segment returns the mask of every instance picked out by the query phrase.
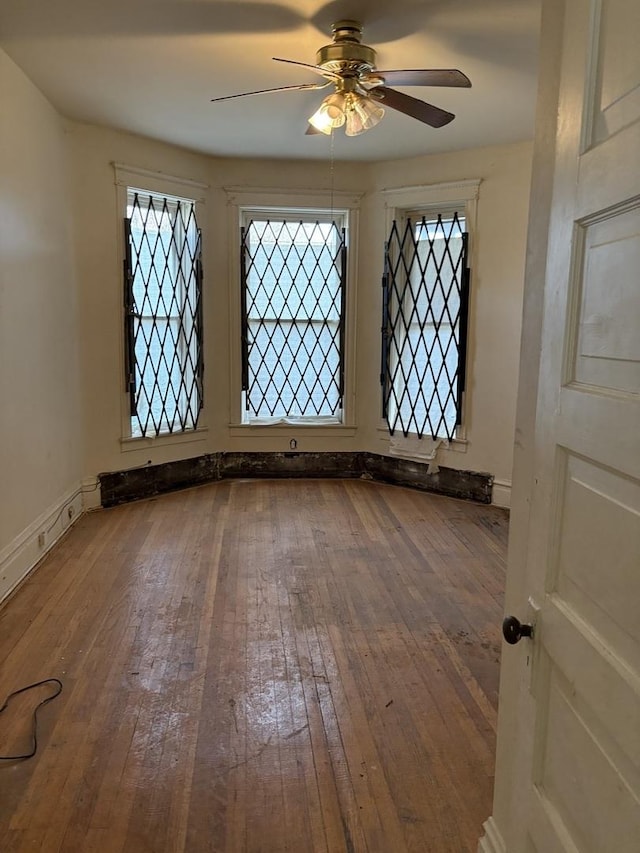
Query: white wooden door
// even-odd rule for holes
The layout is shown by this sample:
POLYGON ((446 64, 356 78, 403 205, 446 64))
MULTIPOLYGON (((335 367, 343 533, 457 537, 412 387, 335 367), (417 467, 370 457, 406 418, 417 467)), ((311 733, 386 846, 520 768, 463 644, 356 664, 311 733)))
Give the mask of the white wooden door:
MULTIPOLYGON (((640 0, 566 0, 561 32, 558 116, 555 146, 542 142, 555 157, 545 271, 539 283, 531 267, 527 287, 544 286, 539 372, 529 509, 512 517, 513 533, 525 537, 526 547, 510 561, 510 584, 521 592, 508 603, 522 621, 531 616, 527 597, 539 607, 532 640, 522 639, 516 647, 504 646, 495 811, 479 849, 522 853, 640 853, 640 0)), ((540 247, 530 245, 530 258, 540 247)))

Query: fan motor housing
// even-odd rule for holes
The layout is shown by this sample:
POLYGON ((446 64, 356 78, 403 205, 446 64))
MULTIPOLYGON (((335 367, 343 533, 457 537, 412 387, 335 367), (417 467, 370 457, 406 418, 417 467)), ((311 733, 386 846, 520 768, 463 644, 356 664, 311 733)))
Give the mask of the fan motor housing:
POLYGON ((336 22, 332 28, 334 41, 330 44, 321 47, 316 54, 316 65, 334 73, 359 75, 370 71, 375 67, 376 53, 374 49, 360 42, 362 26, 359 22, 349 20, 336 22))

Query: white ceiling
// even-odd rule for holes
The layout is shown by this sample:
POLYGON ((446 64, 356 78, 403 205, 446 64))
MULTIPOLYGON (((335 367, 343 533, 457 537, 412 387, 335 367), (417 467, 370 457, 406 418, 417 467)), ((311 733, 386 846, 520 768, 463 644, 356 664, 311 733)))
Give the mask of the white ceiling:
POLYGON ((0 44, 62 114, 77 120, 116 127, 213 155, 316 159, 330 156, 331 140, 324 136, 305 136, 306 121, 327 92, 283 92, 211 104, 210 98, 249 90, 319 81, 312 71, 272 61, 273 55, 314 64, 316 49, 331 41, 331 22, 352 17, 364 23, 363 41, 376 49, 379 69, 459 68, 471 78, 472 89, 411 88, 402 90, 456 113, 453 123, 437 130, 389 109, 379 126, 359 137, 348 138, 338 129, 333 143, 336 160, 385 160, 532 138, 536 77, 539 0, 334 0, 328 3, 309 0, 273 2, 234 0, 0 0, 0 44))

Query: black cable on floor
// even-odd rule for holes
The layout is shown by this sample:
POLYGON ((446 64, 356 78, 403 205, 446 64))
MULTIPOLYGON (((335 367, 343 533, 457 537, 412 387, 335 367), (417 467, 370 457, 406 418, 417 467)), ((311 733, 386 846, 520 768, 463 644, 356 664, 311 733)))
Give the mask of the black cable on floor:
POLYGON ((0 760, 8 760, 17 761, 29 759, 36 754, 38 745, 37 738, 37 713, 40 708, 54 699, 62 692, 63 686, 62 682, 56 678, 49 678, 29 685, 13 692, 8 695, 4 703, 0 709, 0 714, 7 708, 11 699, 20 694, 45 684, 52 683, 56 684, 57 688, 56 692, 46 698, 39 703, 33 711, 32 722, 32 750, 26 754, 12 756, 10 755, 0 755, 0 760))

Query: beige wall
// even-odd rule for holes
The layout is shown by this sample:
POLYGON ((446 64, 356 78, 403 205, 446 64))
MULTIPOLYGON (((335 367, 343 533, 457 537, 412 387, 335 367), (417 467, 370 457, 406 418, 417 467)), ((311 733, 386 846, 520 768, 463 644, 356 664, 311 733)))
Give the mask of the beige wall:
MULTIPOLYGON (((0 50, 0 574, 8 574, 6 558, 12 544, 37 519, 80 483, 82 460, 79 396, 77 332, 78 325, 69 193, 67 145, 61 118, 13 62, 0 50)), ((4 589, 6 577, 0 577, 0 595, 4 589)))
POLYGON ((481 179, 474 238, 467 415, 468 445, 442 454, 441 465, 492 473, 501 481, 510 482, 517 378, 525 244, 532 145, 528 143, 379 164, 335 164, 335 187, 363 193, 360 215, 356 318, 356 389, 357 431, 332 435, 322 431, 280 430, 239 432, 229 430, 231 394, 229 367, 230 346, 229 291, 236 286, 228 261, 238 234, 230 232, 225 187, 327 190, 331 183, 328 163, 225 160, 205 157, 127 134, 76 124, 69 126, 74 168, 81 303, 87 473, 117 470, 220 450, 286 450, 294 434, 300 450, 342 450, 365 449, 385 454, 389 437, 380 427, 379 349, 380 345, 380 290, 385 214, 381 189, 475 178, 481 179), (197 442, 156 445, 147 441, 133 450, 120 442, 122 405, 120 220, 116 212, 113 161, 206 183, 205 259, 206 422, 209 430, 197 442))

